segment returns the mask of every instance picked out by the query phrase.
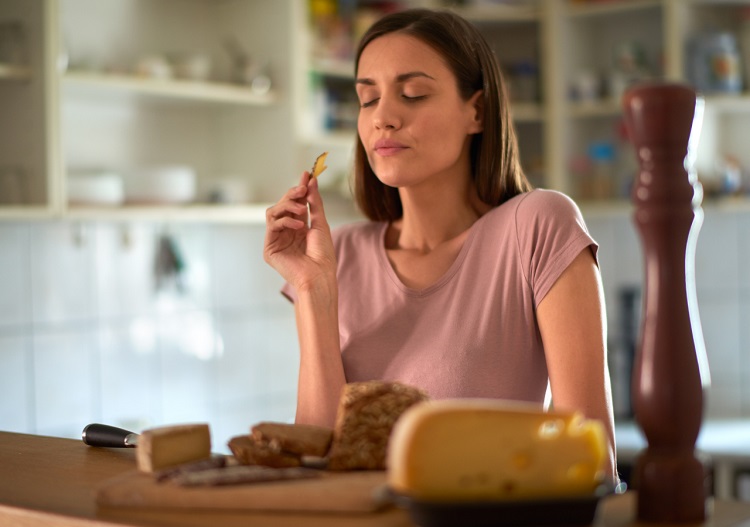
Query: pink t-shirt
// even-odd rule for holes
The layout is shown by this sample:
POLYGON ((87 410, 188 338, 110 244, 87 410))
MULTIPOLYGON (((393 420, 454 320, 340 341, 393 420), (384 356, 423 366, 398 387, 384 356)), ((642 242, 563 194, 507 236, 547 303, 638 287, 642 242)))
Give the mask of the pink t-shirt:
MULTIPOLYGON (((559 192, 538 189, 514 198, 488 212, 473 225, 455 261, 437 282, 423 290, 410 289, 399 280, 387 257, 384 241, 387 223, 364 222, 343 226, 334 231, 334 242, 338 264, 340 343, 347 382, 377 379, 402 382, 420 387, 434 398, 463 397, 484 397, 543 403, 548 377, 544 353, 535 313, 536 308, 565 269, 582 250, 589 246, 596 257, 597 245, 588 233, 579 210, 573 201, 559 192)), ((295 296, 288 284, 283 291, 293 300, 295 296)))

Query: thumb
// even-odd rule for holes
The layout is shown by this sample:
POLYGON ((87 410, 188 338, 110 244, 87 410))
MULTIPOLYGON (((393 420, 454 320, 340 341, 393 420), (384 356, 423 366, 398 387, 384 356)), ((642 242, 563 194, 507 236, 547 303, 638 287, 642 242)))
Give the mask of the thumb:
POLYGON ((309 205, 310 213, 310 226, 314 229, 328 229, 328 224, 324 209, 322 197, 319 190, 317 178, 312 178, 308 185, 307 201, 309 205))

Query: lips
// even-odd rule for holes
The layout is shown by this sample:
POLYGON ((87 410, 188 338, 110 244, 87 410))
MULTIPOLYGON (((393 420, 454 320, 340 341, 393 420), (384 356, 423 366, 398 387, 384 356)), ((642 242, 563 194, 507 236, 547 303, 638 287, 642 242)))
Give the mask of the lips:
POLYGON ((390 139, 381 139, 376 142, 374 146, 374 150, 377 154, 385 157, 395 155, 407 149, 409 147, 404 144, 394 140, 390 139))

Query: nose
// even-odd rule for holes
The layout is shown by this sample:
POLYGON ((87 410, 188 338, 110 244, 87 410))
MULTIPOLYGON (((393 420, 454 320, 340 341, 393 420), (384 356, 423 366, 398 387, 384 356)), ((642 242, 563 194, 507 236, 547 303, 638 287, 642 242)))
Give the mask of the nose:
POLYGON ((380 130, 389 129, 399 129, 402 123, 400 113, 399 115, 397 104, 395 104, 391 97, 382 95, 373 114, 373 123, 376 128, 380 130))

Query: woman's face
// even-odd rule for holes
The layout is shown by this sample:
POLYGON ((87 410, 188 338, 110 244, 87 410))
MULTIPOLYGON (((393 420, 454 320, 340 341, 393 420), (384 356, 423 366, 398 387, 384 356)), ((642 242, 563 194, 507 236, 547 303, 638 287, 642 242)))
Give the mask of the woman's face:
POLYGON ((470 170, 469 147, 471 135, 482 131, 480 112, 475 105, 482 92, 478 92, 466 102, 460 96, 455 77, 440 55, 429 46, 416 38, 400 33, 389 33, 370 42, 360 55, 356 85, 360 106, 358 131, 373 171, 384 184, 395 187, 410 187, 440 177, 468 177, 470 170))

